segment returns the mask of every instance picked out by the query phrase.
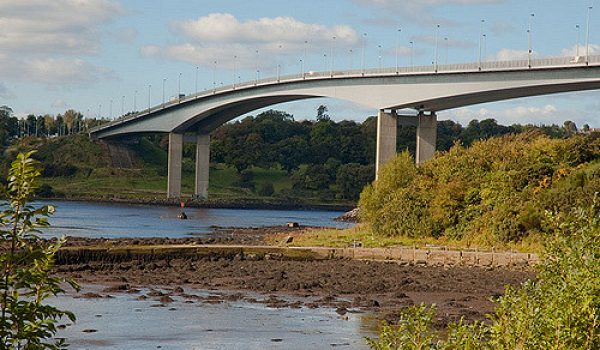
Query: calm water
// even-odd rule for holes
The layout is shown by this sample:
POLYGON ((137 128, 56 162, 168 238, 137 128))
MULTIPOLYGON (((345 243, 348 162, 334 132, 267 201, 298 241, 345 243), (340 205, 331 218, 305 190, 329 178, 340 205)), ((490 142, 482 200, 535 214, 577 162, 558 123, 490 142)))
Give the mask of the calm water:
MULTIPOLYGON (((187 303, 176 297, 174 302, 164 307, 156 307, 160 303, 150 300, 136 301, 137 294, 115 294, 112 298, 92 299, 79 299, 64 295, 52 301, 56 306, 75 311, 77 316, 77 323, 60 331, 58 337, 67 337, 72 349, 183 349, 187 350, 214 349, 242 349, 246 350, 273 349, 367 349, 363 336, 374 336, 363 325, 360 314, 348 313, 345 321, 332 308, 313 309, 304 308, 296 309, 273 309, 262 305, 243 302, 227 302, 219 304, 187 303)), ((185 290, 186 292, 200 295, 208 291, 185 290)), ((100 287, 84 286, 87 290, 100 287)))
POLYGON ((57 236, 66 235, 71 236, 112 238, 127 237, 162 237, 177 238, 193 236, 208 236, 214 226, 225 227, 255 227, 279 225, 283 225, 291 221, 297 222, 302 225, 340 227, 348 227, 350 224, 334 222, 334 218, 342 214, 342 212, 328 211, 276 210, 184 208, 189 220, 176 219, 181 209, 176 207, 133 205, 124 204, 55 201, 51 203, 57 207, 56 213, 50 220, 52 227, 45 231, 47 236, 57 236))

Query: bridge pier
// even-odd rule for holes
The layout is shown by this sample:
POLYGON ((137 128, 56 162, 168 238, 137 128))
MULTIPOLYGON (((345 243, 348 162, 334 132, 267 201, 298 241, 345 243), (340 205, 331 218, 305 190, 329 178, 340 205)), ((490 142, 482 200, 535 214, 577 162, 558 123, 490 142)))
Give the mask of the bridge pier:
POLYGON ((420 112, 417 116, 397 115, 396 111, 392 110, 388 113, 381 109, 378 114, 377 127, 377 137, 376 160, 375 164, 376 168, 376 180, 382 166, 396 155, 396 149, 397 129, 398 125, 413 126, 417 126, 416 141, 416 153, 415 158, 417 166, 432 158, 436 150, 437 132, 437 117, 434 111, 427 114, 420 112))
POLYGON ((376 180, 377 178, 381 167, 396 155, 397 124, 397 115, 393 109, 389 114, 383 110, 379 110, 377 121, 377 134, 376 157, 375 165, 376 169, 376 180))
POLYGON ((195 197, 202 199, 208 199, 209 176, 210 154, 210 134, 198 134, 196 141, 196 156, 195 179, 195 197))
POLYGON ((422 112, 418 116, 416 148, 416 164, 419 165, 433 157, 436 150, 437 132, 437 117, 434 111, 427 115, 422 112))
POLYGON ((181 186, 182 164, 183 138, 184 134, 173 133, 169 133, 168 158, 168 168, 167 191, 167 198, 181 198, 181 186))

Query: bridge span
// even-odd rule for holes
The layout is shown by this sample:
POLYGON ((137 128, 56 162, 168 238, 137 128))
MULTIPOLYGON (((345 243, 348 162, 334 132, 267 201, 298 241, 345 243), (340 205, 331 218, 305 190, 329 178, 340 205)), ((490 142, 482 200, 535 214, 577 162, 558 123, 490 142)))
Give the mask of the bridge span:
POLYGON ((139 134, 169 133, 167 197, 173 198, 181 197, 181 166, 183 142, 189 140, 196 143, 196 181, 195 195, 201 198, 208 198, 208 188, 210 132, 224 123, 257 109, 280 103, 310 98, 329 97, 351 101, 378 110, 376 171, 396 154, 396 134, 398 125, 417 125, 417 141, 416 162, 420 163, 432 157, 435 151, 437 123, 436 112, 476 104, 525 97, 557 93, 600 89, 600 56, 584 57, 566 57, 549 59, 493 62, 466 64, 343 71, 313 72, 253 81, 209 90, 146 109, 135 114, 121 117, 114 121, 90 130, 90 137, 100 139, 128 138, 139 134), (408 109, 415 111, 409 115, 399 115, 398 111, 408 109))

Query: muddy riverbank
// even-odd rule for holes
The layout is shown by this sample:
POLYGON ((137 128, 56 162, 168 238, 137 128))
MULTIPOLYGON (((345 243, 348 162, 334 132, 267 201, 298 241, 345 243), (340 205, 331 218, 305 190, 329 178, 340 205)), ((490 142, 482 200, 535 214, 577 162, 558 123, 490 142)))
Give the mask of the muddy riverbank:
MULTIPOLYGON (((438 308, 437 325, 441 326, 464 317, 469 320, 484 320, 486 314, 494 310, 490 298, 502 295, 505 285, 516 285, 535 275, 530 271, 500 268, 415 266, 390 262, 343 259, 323 260, 289 259, 269 256, 259 257, 225 254, 212 254, 204 256, 187 255, 179 257, 155 255, 151 257, 140 255, 132 255, 116 259, 99 257, 60 261, 55 270, 62 276, 73 278, 81 283, 88 283, 107 286, 103 294, 119 291, 160 288, 164 291, 154 295, 148 293, 142 297, 166 301, 175 296, 184 296, 187 289, 199 289, 234 292, 221 296, 212 296, 214 302, 222 302, 231 298, 237 298, 244 301, 255 302, 249 293, 262 295, 270 307, 334 307, 343 315, 349 308, 371 311, 381 318, 394 320, 400 308, 420 303, 436 304, 438 308), (293 296, 295 301, 289 301, 288 296, 293 296)), ((69 239, 67 245, 77 249, 85 249, 97 244, 104 245, 135 247, 150 243, 165 246, 183 244, 207 244, 206 238, 185 238, 181 239, 119 239, 115 240, 69 239)), ((214 242, 222 244, 229 240, 237 244, 243 242, 255 244, 264 240, 265 230, 245 229, 232 232, 226 230, 215 236, 214 242)))

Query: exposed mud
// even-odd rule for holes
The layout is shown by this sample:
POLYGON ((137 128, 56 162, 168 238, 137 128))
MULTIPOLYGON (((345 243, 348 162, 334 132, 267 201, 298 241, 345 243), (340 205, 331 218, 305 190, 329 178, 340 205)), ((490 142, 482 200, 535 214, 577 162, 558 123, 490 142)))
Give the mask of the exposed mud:
MULTIPOLYGON (((438 309, 437 325, 441 326, 464 317, 469 320, 485 320, 485 315, 493 310, 493 304, 489 298, 502 295, 506 284, 515 285, 535 276, 532 272, 502 269, 408 266, 390 262, 347 260, 296 261, 271 259, 251 259, 238 256, 209 256, 201 258, 188 256, 184 258, 160 257, 150 260, 133 257, 129 260, 110 261, 100 259, 59 264, 56 269, 60 275, 73 278, 80 282, 107 285, 104 295, 117 292, 130 292, 145 288, 159 287, 166 291, 159 294, 141 296, 154 299, 168 305, 171 296, 177 295, 206 302, 218 303, 231 298, 264 303, 272 307, 335 307, 342 316, 350 309, 372 310, 382 318, 394 320, 400 308, 420 303, 436 304, 438 309), (207 297, 187 296, 184 291, 189 288, 214 290, 215 294, 207 297), (260 293, 265 298, 255 298, 248 295, 260 293)), ((85 239, 69 239, 67 246, 81 246, 101 244, 122 245, 170 244, 195 243, 200 244, 225 242, 255 244, 263 242, 264 230, 246 229, 242 230, 223 231, 214 238, 93 240, 85 239)))

